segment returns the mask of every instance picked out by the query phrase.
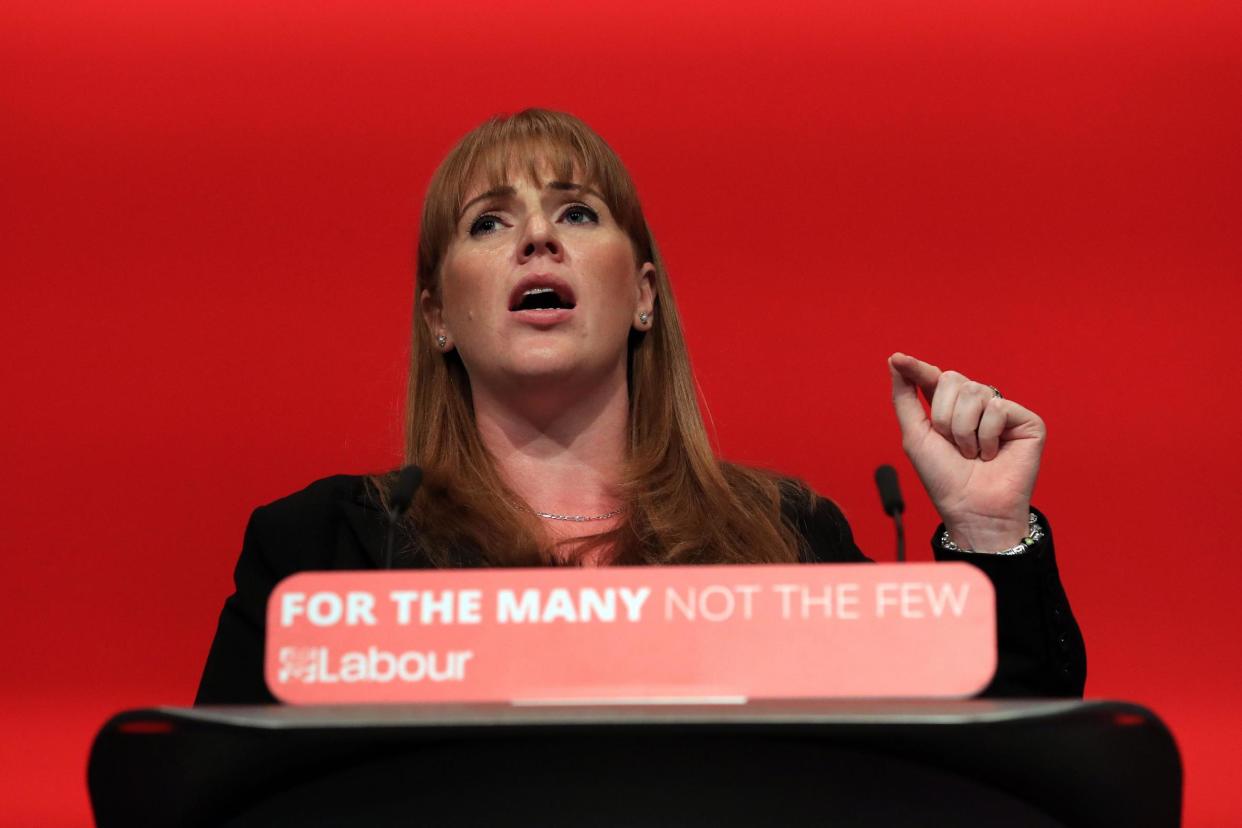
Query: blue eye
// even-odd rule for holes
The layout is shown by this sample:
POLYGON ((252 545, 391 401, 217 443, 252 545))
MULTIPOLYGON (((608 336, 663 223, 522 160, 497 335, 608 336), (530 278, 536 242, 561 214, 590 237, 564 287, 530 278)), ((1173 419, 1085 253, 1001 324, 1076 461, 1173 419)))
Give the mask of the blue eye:
POLYGON ((469 229, 469 235, 474 236, 490 233, 494 231, 500 224, 499 218, 490 214, 484 214, 475 219, 469 229))
POLYGON ((562 217, 570 224, 581 224, 591 222, 598 223, 599 219, 598 214, 593 210, 583 205, 573 205, 563 213, 562 217))

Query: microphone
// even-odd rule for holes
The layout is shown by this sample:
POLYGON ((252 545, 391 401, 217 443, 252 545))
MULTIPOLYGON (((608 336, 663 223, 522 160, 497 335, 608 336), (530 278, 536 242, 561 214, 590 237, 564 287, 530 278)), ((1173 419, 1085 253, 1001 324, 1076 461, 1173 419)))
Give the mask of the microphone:
POLYGON ((900 490, 896 470, 890 465, 885 464, 878 467, 875 472, 875 480, 880 496, 883 508, 886 514, 893 518, 896 530, 896 561, 905 562, 905 542, 902 516, 905 506, 900 490))
POLYGON ((413 498, 423 479, 423 472, 418 465, 408 465, 399 472, 397 480, 390 494, 389 507, 387 511, 388 525, 385 548, 385 569, 391 569, 394 540, 396 529, 401 519, 411 506, 413 498))

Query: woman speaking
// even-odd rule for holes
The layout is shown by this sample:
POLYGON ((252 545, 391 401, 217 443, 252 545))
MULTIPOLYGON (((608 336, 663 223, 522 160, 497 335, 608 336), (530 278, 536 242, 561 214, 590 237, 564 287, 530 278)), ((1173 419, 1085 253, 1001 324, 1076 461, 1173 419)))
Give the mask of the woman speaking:
MULTIPOLYGON (((796 481, 715 458, 701 418, 673 292, 629 175, 613 151, 585 123, 565 114, 529 109, 509 118, 494 118, 466 135, 443 161, 430 182, 422 214, 418 253, 415 320, 407 406, 406 461, 422 468, 425 477, 403 519, 393 565, 405 567, 502 567, 865 561, 840 510, 796 481)), ((1046 434, 1041 418, 989 386, 897 352, 887 361, 904 447, 944 523, 932 540, 938 560, 970 561, 996 586, 999 662, 987 695, 1080 695, 1085 681, 1085 651, 1056 570, 1050 530, 1030 503, 1046 434)), ((387 508, 398 476, 331 477, 254 512, 197 696, 197 704, 274 702, 262 679, 266 597, 282 578, 302 570, 375 568, 386 564, 387 508)))

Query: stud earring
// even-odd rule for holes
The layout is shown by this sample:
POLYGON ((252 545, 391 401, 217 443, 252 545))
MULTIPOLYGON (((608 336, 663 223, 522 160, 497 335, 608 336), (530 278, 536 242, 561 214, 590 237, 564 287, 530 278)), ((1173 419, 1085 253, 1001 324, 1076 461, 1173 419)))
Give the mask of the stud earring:
POLYGON ((641 324, 647 324, 651 317, 651 313, 644 311, 638 314, 638 317, 641 324))
POLYGON ((438 346, 442 350, 446 347, 447 343, 447 337, 441 334, 436 337, 436 341, 438 346))

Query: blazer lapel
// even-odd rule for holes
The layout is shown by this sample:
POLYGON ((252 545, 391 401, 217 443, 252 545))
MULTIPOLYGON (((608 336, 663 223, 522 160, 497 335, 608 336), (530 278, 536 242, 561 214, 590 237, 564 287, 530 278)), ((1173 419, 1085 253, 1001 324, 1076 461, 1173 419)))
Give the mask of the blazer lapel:
POLYGON ((376 568, 384 568, 385 563, 384 559, 388 525, 386 516, 376 503, 368 498, 365 487, 351 499, 343 500, 341 506, 351 530, 368 561, 376 568))

